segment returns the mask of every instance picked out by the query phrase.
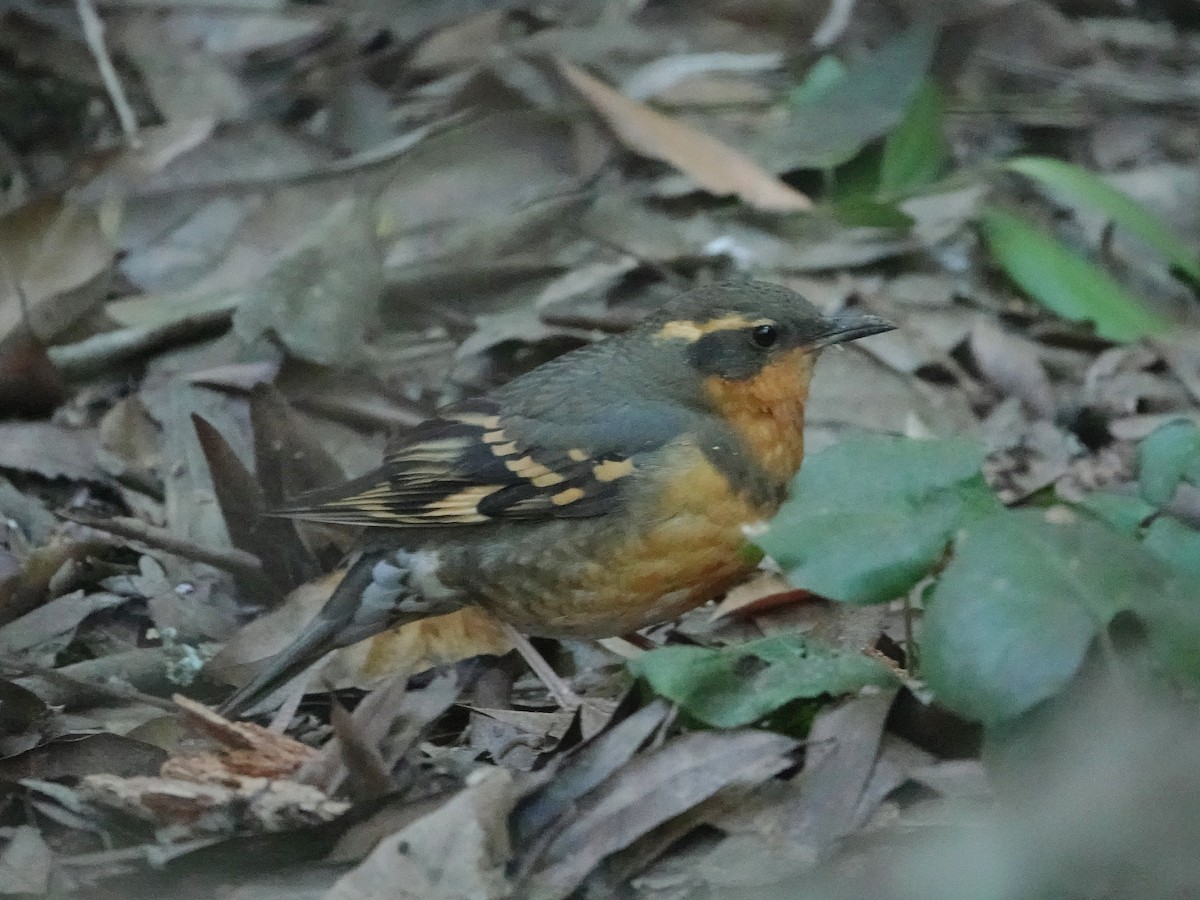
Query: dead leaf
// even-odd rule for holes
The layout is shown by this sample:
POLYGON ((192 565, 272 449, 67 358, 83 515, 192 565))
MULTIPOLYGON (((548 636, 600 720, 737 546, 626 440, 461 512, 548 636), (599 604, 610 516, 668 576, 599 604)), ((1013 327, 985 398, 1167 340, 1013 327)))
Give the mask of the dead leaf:
POLYGON ((28 553, 19 572, 0 582, 0 624, 8 624, 37 609, 44 601, 55 577, 67 567, 77 563, 91 553, 100 551, 108 545, 98 540, 78 541, 65 536, 60 536, 51 539, 48 543, 28 553))
POLYGON ((43 343, 32 335, 27 327, 19 326, 0 342, 0 418, 21 417, 37 418, 49 416, 69 395, 64 377, 51 360, 43 343))
POLYGON ((798 790, 794 802, 783 811, 782 830, 796 841, 819 851, 852 830, 868 780, 874 768, 885 721, 895 696, 895 691, 858 696, 817 715, 809 734, 805 768, 797 782, 798 790))
POLYGON ((480 607, 468 607, 445 615, 425 619, 383 632, 360 645, 362 655, 353 647, 343 652, 342 661, 348 666, 358 661, 359 677, 365 682, 371 682, 396 674, 415 674, 436 666, 447 665, 479 655, 502 655, 513 649, 511 641, 499 622, 480 607))
MULTIPOLYGON (((351 715, 351 722, 355 730, 354 740, 370 754, 377 757, 382 771, 395 776, 397 766, 409 755, 429 725, 441 716, 456 700, 461 689, 457 675, 452 672, 438 673, 424 688, 407 690, 407 677, 395 677, 367 695, 351 715)), ((354 763, 352 749, 348 754, 342 747, 340 737, 325 744, 297 775, 298 780, 315 785, 330 794, 337 793, 354 763)), ((403 773, 401 778, 406 778, 412 773, 403 773)))
POLYGON ((665 701, 655 700, 621 721, 612 725, 576 749, 561 763, 553 779, 546 785, 521 800, 512 818, 512 832, 519 846, 528 848, 536 837, 571 809, 576 802, 624 765, 663 723, 671 709, 665 701))
POLYGON ((799 603, 816 596, 807 591, 794 589, 779 573, 769 572, 761 572, 749 580, 736 586, 726 593, 725 597, 711 613, 711 619, 715 620, 729 615, 748 616, 755 616, 781 606, 799 603))
POLYGON ((57 654, 69 644, 76 628, 88 617, 94 613, 126 603, 129 598, 110 593, 99 592, 87 594, 82 589, 51 601, 0 628, 0 657, 27 659, 32 650, 42 665, 52 665, 57 654))
POLYGON ((636 153, 666 162, 689 176, 704 189, 718 196, 735 195, 751 206, 770 212, 793 212, 811 209, 812 203, 808 197, 784 183, 741 152, 685 124, 626 97, 603 82, 561 58, 556 62, 560 72, 596 109, 626 146, 636 153))
POLYGON ((325 896, 325 900, 497 900, 513 896, 504 869, 511 853, 507 831, 507 819, 517 794, 511 775, 501 768, 482 769, 471 785, 435 811, 423 817, 382 841, 358 868, 341 878, 325 896))
POLYGON ((468 707, 471 711, 471 721, 469 727, 469 747, 488 755, 493 763, 515 771, 530 771, 543 755, 552 750, 566 733, 574 721, 576 712, 566 710, 544 712, 476 707, 468 707))
POLYGON ((264 517, 267 507, 259 481, 246 467, 220 432, 201 416, 193 414, 192 423, 209 468, 216 498, 233 547, 249 552, 261 561, 265 582, 244 580, 241 587, 248 593, 258 593, 261 605, 270 607, 282 602, 286 591, 315 574, 315 562, 303 548, 290 521, 264 517))
POLYGON ((45 198, 33 202, 0 218, 0 266, 5 272, 0 278, 0 338, 4 338, 26 324, 41 341, 49 342, 90 312, 103 300, 111 268, 114 250, 97 214, 60 198, 45 198))
POLYGON ((99 773, 107 773, 116 776, 137 776, 157 772, 167 754, 161 748, 129 738, 105 732, 85 735, 70 735, 59 738, 12 757, 0 760, 0 777, 7 781, 17 781, 23 778, 47 780, 84 777, 99 773))
POLYGON ((1053 420, 1057 406, 1054 390, 1033 344, 1025 339, 1001 329, 989 320, 980 319, 970 331, 969 345, 976 363, 983 376, 1006 395, 1018 397, 1035 416, 1042 419, 1053 420))
POLYGON ((327 365, 350 365, 362 351, 365 329, 375 313, 382 285, 381 260, 370 203, 349 198, 336 203, 322 221, 315 223, 309 235, 277 260, 274 269, 253 286, 234 314, 234 330, 248 344, 265 332, 273 332, 296 357, 327 365))
POLYGON ((38 474, 46 478, 66 478, 76 481, 95 481, 103 478, 95 462, 99 444, 96 432, 91 429, 69 428, 47 422, 0 422, 0 467, 38 474))
POLYGON ((792 764, 789 754, 796 746, 795 740, 769 732, 744 730, 725 732, 695 732, 670 739, 662 747, 635 758, 585 798, 578 809, 546 849, 537 867, 523 885, 524 895, 547 899, 568 897, 602 859, 630 845, 636 839, 732 784, 752 785, 768 779, 792 764))
POLYGON ((335 572, 317 581, 300 586, 291 592, 281 605, 245 625, 229 639, 221 650, 209 663, 207 669, 213 676, 238 686, 248 679, 257 664, 284 650, 325 604, 345 573, 335 572))
POLYGON ((37 829, 24 824, 12 830, 7 844, 0 853, 0 895, 45 895, 48 890, 53 856, 37 829))

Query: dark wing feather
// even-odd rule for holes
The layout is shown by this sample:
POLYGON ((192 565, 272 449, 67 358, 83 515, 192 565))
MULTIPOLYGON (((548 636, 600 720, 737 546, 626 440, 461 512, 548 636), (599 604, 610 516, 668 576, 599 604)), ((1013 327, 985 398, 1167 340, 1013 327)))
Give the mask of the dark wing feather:
MULTIPOLYGON (((666 442, 675 432, 665 431, 653 438, 639 436, 636 448, 603 447, 599 450, 574 445, 566 436, 575 434, 576 428, 503 414, 495 400, 481 398, 452 407, 392 448, 378 470, 348 483, 301 497, 275 514, 321 522, 388 527, 429 527, 473 525, 496 521, 598 516, 613 508, 637 468, 637 453, 666 442)), ((586 430, 598 444, 605 429, 593 416, 586 430)))

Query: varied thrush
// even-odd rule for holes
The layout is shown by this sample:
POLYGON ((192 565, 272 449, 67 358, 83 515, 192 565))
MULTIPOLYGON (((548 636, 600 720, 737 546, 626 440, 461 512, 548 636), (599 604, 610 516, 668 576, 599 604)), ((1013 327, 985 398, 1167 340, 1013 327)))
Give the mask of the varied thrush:
POLYGON ((230 715, 244 710, 332 650, 361 640, 395 625, 476 603, 523 632, 544 636, 603 637, 624 634, 674 617, 726 591, 757 564, 742 529, 775 513, 803 459, 805 406, 817 352, 827 346, 887 331, 895 326, 873 315, 826 315, 791 290, 759 281, 702 286, 671 300, 631 331, 562 355, 486 395, 448 406, 393 447, 378 470, 342 485, 303 496, 278 514, 314 521, 368 526, 359 556, 324 608, 297 639, 223 706, 230 715))

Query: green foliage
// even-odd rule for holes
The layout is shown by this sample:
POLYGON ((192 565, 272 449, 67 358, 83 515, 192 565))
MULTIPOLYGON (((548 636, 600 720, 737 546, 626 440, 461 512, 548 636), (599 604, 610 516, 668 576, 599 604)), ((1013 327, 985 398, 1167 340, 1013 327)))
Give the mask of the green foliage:
POLYGON ((853 438, 809 458, 793 484, 790 498, 757 543, 783 567, 790 583, 832 599, 858 603, 883 603, 905 593, 939 561, 956 529, 969 519, 995 511, 999 504, 979 473, 983 450, 965 440, 913 441, 889 436, 873 435, 853 438))
POLYGON ((1101 212, 1119 227, 1129 231, 1166 258, 1171 265, 1195 282, 1200 282, 1200 262, 1192 250, 1174 235, 1168 226, 1137 201, 1113 187, 1098 175, 1078 166, 1055 159, 1042 157, 1020 157, 1007 161, 1005 167, 1033 180, 1070 203, 1089 206, 1101 212))
POLYGON ((1039 510, 1000 513, 967 525, 956 543, 954 555, 939 581, 925 613, 922 644, 923 673, 940 702, 961 714, 990 723, 1015 717, 1062 689, 1075 673, 1093 641, 1119 612, 1132 612, 1145 624, 1157 661, 1168 670, 1194 676, 1200 663, 1200 606, 1176 571, 1137 543, 1094 520, 1076 517, 1051 521, 1039 510))
POLYGON ((943 103, 940 90, 934 81, 927 77, 908 108, 904 118, 886 139, 880 163, 877 192, 879 196, 889 197, 900 196, 935 182, 943 174, 948 156, 948 147, 943 131, 943 103))
POLYGON ((1115 341, 1130 341, 1166 331, 1166 324, 1143 306, 1140 301, 1106 273, 1056 239, 1018 215, 993 208, 983 214, 980 225, 989 249, 999 265, 1020 288, 1053 312, 1069 320, 1094 322, 1098 335, 1115 341))
POLYGON ((816 104, 838 84, 844 81, 847 75, 846 66, 835 56, 827 54, 819 58, 810 69, 801 83, 792 89, 788 99, 790 103, 796 106, 805 106, 816 104))
POLYGON ((1162 506, 1171 500, 1181 482, 1186 481, 1200 485, 1200 429, 1188 419, 1180 419, 1166 423, 1157 429, 1144 440, 1139 449, 1139 478, 1142 497, 1150 504, 1162 506))
MULTIPOLYGON (((1162 515, 1141 496, 1097 493, 1083 503, 1089 516, 1063 509, 1008 511, 999 504, 980 476, 981 449, 963 440, 919 441, 884 436, 854 437, 811 457, 793 485, 792 496, 758 544, 782 565, 791 583, 835 600, 878 603, 902 595, 946 560, 927 601, 919 645, 922 673, 938 701, 965 716, 993 724, 1009 720, 1059 692, 1074 676, 1089 649, 1119 613, 1132 613, 1146 628, 1148 658, 1158 670, 1197 681, 1200 677, 1200 533, 1162 515)), ((1156 478, 1174 487, 1177 473, 1191 471, 1193 445, 1176 422, 1146 441, 1156 478)))
POLYGON ((677 646, 660 648, 631 661, 629 668, 658 694, 679 704, 681 708, 698 720, 712 726, 730 728, 755 723, 794 700, 847 693, 868 685, 893 685, 895 676, 885 664, 860 653, 824 646, 794 634, 761 639, 722 649, 677 646))
POLYGON ((880 202, 859 196, 852 196, 847 199, 836 203, 833 210, 839 222, 850 227, 896 228, 901 229, 911 227, 914 220, 893 204, 880 202))
POLYGON ((1139 532, 1143 522, 1154 514, 1156 508, 1138 496, 1099 491, 1086 496, 1078 505, 1107 524, 1116 531, 1127 536, 1136 536, 1139 532))
POLYGON ((852 159, 867 145, 889 133, 902 119, 921 86, 929 68, 938 32, 936 24, 926 22, 916 24, 881 46, 871 54, 843 65, 827 57, 816 63, 804 82, 792 92, 790 121, 777 137, 782 146, 767 149, 767 156, 779 159, 784 168, 832 169, 852 159))
MULTIPOLYGON (((1144 536, 1143 543, 1147 549, 1181 573, 1200 582, 1200 532, 1189 528, 1176 519, 1161 515, 1151 523, 1144 536)), ((1195 600, 1200 605, 1200 595, 1195 600)))

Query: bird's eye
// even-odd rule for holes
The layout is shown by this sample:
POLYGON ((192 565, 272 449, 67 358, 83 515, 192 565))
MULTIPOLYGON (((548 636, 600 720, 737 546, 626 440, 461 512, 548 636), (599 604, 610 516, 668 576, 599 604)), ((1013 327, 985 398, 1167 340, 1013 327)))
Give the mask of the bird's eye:
POLYGON ((757 346, 764 348, 769 348, 773 346, 778 342, 780 335, 779 329, 776 325, 770 324, 763 324, 757 326, 752 330, 751 335, 752 339, 757 346))

